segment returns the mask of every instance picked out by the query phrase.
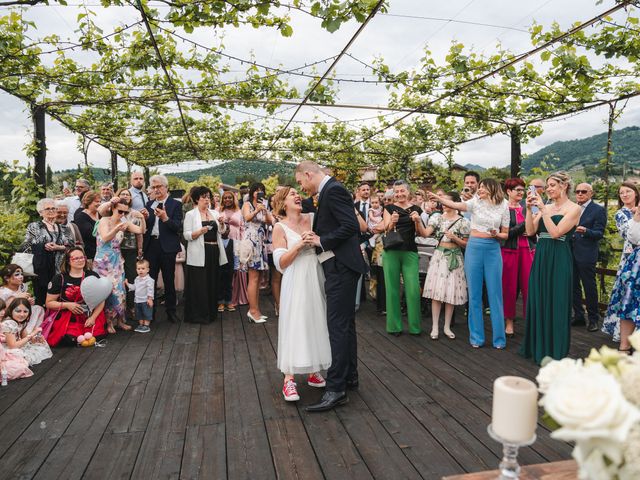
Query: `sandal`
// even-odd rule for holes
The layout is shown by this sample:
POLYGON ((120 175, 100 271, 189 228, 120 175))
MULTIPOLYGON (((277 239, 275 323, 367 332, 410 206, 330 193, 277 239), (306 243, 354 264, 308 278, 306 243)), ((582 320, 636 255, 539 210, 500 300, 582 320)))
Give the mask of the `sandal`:
POLYGON ((124 331, 129 331, 133 328, 131 326, 126 323, 122 322, 124 323, 118 323, 117 328, 118 328, 124 331))
POLYGON ((229 312, 235 312, 236 310, 236 306, 234 305, 227 305, 226 310, 229 312))
POLYGON ((219 304, 217 308, 217 311, 220 312, 224 312, 225 308, 224 304, 219 304))
POLYGON ((630 347, 626 349, 622 349, 618 348, 618 352, 622 355, 631 356, 633 353, 633 349, 634 348, 630 347))

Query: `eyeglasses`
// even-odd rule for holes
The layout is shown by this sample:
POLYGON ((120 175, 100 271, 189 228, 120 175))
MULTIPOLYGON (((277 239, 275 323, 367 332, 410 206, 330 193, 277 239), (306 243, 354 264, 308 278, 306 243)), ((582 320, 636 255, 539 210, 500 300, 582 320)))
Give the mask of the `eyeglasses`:
POLYGON ((81 261, 86 259, 86 257, 84 256, 79 256, 75 257, 70 257, 69 260, 72 261, 81 261))
POLYGON ((587 190, 575 190, 575 193, 578 194, 586 194, 590 192, 587 190))

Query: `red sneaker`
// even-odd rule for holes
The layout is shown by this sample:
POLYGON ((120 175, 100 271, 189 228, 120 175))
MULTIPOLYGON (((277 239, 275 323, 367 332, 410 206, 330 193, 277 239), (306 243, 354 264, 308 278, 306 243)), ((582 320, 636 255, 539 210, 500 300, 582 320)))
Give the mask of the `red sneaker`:
POLYGON ((283 384, 283 396, 286 401, 296 401, 300 400, 298 393, 296 384, 293 380, 289 380, 283 384))
POLYGON ((314 387, 324 387, 326 386, 326 382, 324 378, 318 373, 314 373, 308 376, 308 385, 314 387))

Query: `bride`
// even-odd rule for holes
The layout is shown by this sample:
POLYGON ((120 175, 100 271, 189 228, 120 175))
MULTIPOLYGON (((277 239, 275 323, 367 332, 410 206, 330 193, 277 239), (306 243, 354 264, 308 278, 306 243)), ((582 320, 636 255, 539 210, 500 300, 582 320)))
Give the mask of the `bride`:
POLYGON ((308 374, 307 384, 314 387, 325 387, 325 379, 318 373, 331 365, 331 351, 326 320, 326 302, 324 290, 324 275, 312 244, 302 241, 302 233, 312 230, 313 214, 302 214, 301 197, 294 188, 288 186, 279 190, 275 197, 275 214, 280 220, 273 229, 273 256, 276 267, 282 274, 280 312, 278 326, 278 367, 284 374, 283 396, 286 401, 296 401, 300 399, 293 374, 308 374))

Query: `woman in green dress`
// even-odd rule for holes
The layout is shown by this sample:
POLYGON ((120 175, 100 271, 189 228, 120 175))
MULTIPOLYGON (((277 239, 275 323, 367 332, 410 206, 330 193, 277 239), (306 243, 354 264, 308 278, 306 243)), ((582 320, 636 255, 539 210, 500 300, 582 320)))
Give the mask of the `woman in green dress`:
POLYGON ((555 359, 562 359, 569 353, 572 300, 573 263, 570 241, 581 214, 581 207, 570 200, 568 196, 570 189, 571 179, 565 172, 557 172, 546 178, 546 192, 550 201, 546 205, 538 193, 530 191, 527 197, 526 232, 529 237, 538 233, 538 241, 529 281, 529 295, 526 308, 526 330, 520 353, 526 358, 532 358, 538 365, 544 357, 549 356, 555 359))

